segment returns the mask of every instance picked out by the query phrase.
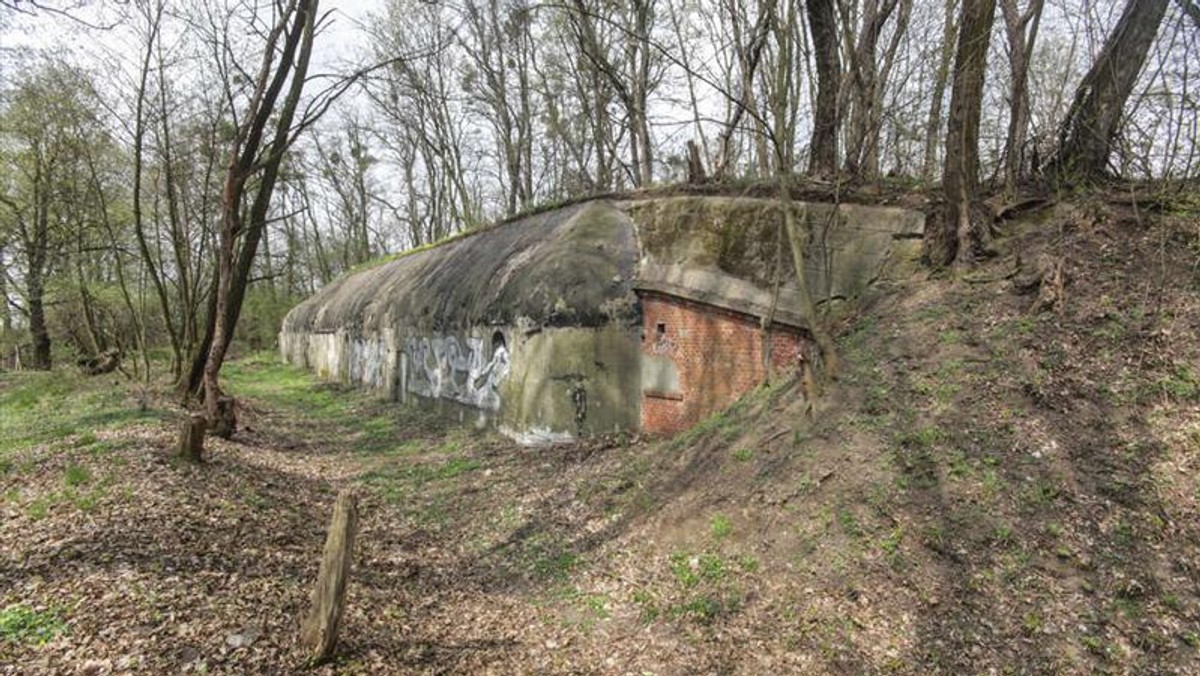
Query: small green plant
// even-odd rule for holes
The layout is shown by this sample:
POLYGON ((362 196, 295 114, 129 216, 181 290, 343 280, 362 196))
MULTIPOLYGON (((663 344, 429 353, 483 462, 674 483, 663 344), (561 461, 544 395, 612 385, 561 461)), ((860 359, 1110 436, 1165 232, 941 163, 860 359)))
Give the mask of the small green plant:
POLYGON ((965 478, 970 475, 972 468, 971 464, 964 451, 956 450, 949 454, 950 466, 947 473, 950 477, 960 480, 965 478))
POLYGON ((1164 606, 1174 611, 1179 611, 1181 608, 1181 604, 1178 596, 1172 593, 1165 593, 1162 597, 1162 601, 1164 606))
POLYGON ((837 520, 843 532, 848 536, 855 538, 859 538, 863 536, 864 532, 855 515, 849 508, 842 507, 837 510, 837 520))
POLYGON ((700 596, 675 608, 672 614, 676 616, 690 617, 704 624, 710 623, 727 610, 726 604, 720 599, 709 596, 700 596))
POLYGON ((653 621, 658 618, 660 611, 657 603, 654 597, 650 592, 642 590, 633 591, 632 598, 633 603, 641 608, 640 618, 643 622, 648 623, 653 621))
POLYGON ((962 343, 964 339, 961 331, 954 329, 948 329, 938 333, 938 342, 942 344, 953 345, 962 343))
POLYGON ((712 519, 710 526, 710 530, 713 537, 718 540, 722 540, 730 535, 732 531, 732 526, 729 518, 722 514, 717 514, 712 519))
POLYGON ((718 555, 706 553, 692 556, 681 552, 676 552, 669 557, 670 568, 677 581, 682 587, 689 589, 697 586, 703 581, 718 581, 726 575, 726 565, 724 560, 718 555))
POLYGON ((735 558, 738 564, 744 572, 753 573, 759 569, 760 563, 756 557, 749 555, 742 555, 735 558))
POLYGON ((535 559, 533 566, 534 573, 538 578, 562 580, 566 579, 572 570, 579 565, 579 559, 577 555, 568 551, 560 551, 558 552, 545 552, 535 559))
POLYGON ((41 496, 31 501, 26 508, 26 512, 30 519, 37 521, 44 519, 49 515, 50 507, 57 503, 56 494, 52 494, 47 496, 41 496))
POLYGON ((942 431, 935 427, 923 427, 914 431, 903 434, 899 439, 901 446, 915 450, 929 449, 933 447, 943 440, 945 436, 942 431))
POLYGON ((700 577, 705 580, 717 580, 725 576, 726 569, 724 560, 719 556, 711 554, 702 554, 699 558, 699 567, 700 577))
POLYGON ((77 487, 85 485, 91 482, 92 478, 91 472, 85 467, 80 465, 72 464, 66 467, 64 474, 64 480, 67 486, 73 487, 77 487))
POLYGON ((68 629, 57 610, 38 611, 21 604, 12 604, 0 611, 0 640, 22 643, 44 644, 68 629))
POLYGON ((1041 615, 1034 611, 1030 611, 1024 615, 1022 624, 1024 631, 1028 634, 1034 634, 1040 632, 1044 625, 1044 620, 1041 615))
POLYGON ((592 594, 583 596, 584 605, 599 619, 608 619, 610 616, 607 606, 608 602, 607 596, 596 594, 592 594))
POLYGON ((903 527, 898 525, 891 532, 881 543, 881 548, 890 558, 896 555, 903 539, 903 527))
POLYGON ((1188 366, 1179 366, 1173 372, 1158 380, 1157 389, 1166 397, 1176 401, 1186 402, 1200 400, 1200 378, 1188 366))
POLYGON ((993 541, 1002 546, 1006 546, 1012 543, 1013 535, 1012 528, 1006 524, 1000 524, 995 527, 993 534, 993 541))
POLYGON ((748 462, 754 458, 754 452, 752 449, 743 447, 734 451, 733 455, 733 459, 739 462, 748 462))
POLYGON ((800 478, 797 483, 797 494, 804 494, 813 490, 817 485, 816 481, 812 478, 811 474, 805 472, 800 478))

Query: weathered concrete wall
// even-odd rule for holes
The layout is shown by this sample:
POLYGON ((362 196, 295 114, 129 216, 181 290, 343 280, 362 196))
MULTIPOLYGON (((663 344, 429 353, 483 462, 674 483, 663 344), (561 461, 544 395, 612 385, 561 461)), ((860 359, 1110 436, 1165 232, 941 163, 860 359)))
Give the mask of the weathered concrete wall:
MULTIPOLYGON (((635 286, 758 315, 766 314, 774 303, 776 320, 799 326, 808 324, 799 304, 797 283, 780 202, 757 198, 681 196, 624 202, 620 205, 635 223, 641 252, 635 286), (781 287, 777 300, 773 292, 777 281, 781 287)), ((815 302, 856 298, 876 279, 885 263, 896 255, 911 255, 918 247, 924 224, 923 213, 898 208, 845 204, 837 205, 796 202, 792 205, 805 241, 808 286, 815 302)))
MULTIPOLYGON (((780 204, 765 199, 685 196, 615 202, 599 199, 517 220, 341 278, 295 308, 285 319, 279 340, 282 356, 326 378, 361 387, 402 402, 441 401, 496 425, 519 440, 537 442, 628 429, 674 431, 700 420, 763 380, 761 317, 775 318, 769 338, 775 364, 793 364, 802 357, 808 318, 802 315, 780 204), (661 316, 680 332, 674 353, 654 335, 661 316)), ((795 204, 810 255, 806 272, 817 298, 854 298, 866 288, 898 247, 922 228, 921 215, 896 208, 795 204)))
POLYGON ((502 388, 502 397, 509 403, 498 419, 502 429, 509 435, 526 442, 533 442, 637 429, 640 415, 639 342, 636 327, 610 325, 596 328, 559 328, 540 331, 521 340, 513 353, 514 372, 502 388))

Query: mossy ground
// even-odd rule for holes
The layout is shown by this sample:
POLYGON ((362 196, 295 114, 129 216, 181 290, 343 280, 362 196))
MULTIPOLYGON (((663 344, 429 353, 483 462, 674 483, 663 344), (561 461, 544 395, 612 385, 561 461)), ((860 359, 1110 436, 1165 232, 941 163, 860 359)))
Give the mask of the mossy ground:
POLYGON ((999 255, 962 280, 917 273, 846 321, 838 342, 844 368, 810 417, 793 381, 775 382, 674 440, 597 439, 571 446, 533 449, 324 383, 261 354, 231 362, 227 388, 239 398, 244 428, 232 442, 209 440, 209 461, 199 468, 171 460, 177 410, 112 378, 86 379, 66 373, 0 375, 0 514, 0 662, 24 673, 75 672, 92 662, 102 672, 293 673, 303 664, 293 642, 336 491, 355 486, 362 496, 363 523, 339 657, 312 673, 1058 673, 1196 673, 1200 668, 1200 230, 1189 217, 1140 215, 1119 204, 1076 203, 1005 224, 999 255), (1062 309, 1042 308, 1012 283, 1033 251, 1063 261, 1068 279, 1062 309))

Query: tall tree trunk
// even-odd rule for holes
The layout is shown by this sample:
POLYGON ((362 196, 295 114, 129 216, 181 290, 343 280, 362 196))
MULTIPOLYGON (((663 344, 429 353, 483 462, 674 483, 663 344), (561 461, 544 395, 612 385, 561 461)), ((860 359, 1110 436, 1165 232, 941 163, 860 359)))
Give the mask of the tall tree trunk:
POLYGON ((1120 128, 1125 104, 1135 84, 1166 11, 1168 0, 1128 0, 1122 15, 1099 55, 1077 89, 1074 100, 1061 129, 1058 150, 1050 165, 1050 173, 1061 179, 1087 181, 1105 177, 1112 144, 1120 128))
POLYGON ((31 270, 27 280, 28 310, 29 327, 33 351, 31 367, 36 370, 50 370, 52 365, 51 356, 51 341, 45 318, 43 280, 40 270, 36 271, 31 270))
POLYGON ((1025 150, 1030 114, 1030 106, 1028 88, 1028 70, 1037 36, 1044 0, 1031 0, 1028 9, 1023 13, 1018 10, 1017 0, 1001 0, 1001 7, 1008 43, 1011 79, 1009 124, 1005 147, 1005 191, 1010 195, 1014 193, 1020 180, 1024 177, 1027 163, 1025 150))
POLYGON ((196 329, 196 308, 191 292, 192 263, 186 227, 182 221, 180 213, 180 198, 177 187, 177 178, 173 156, 165 60, 162 53, 161 39, 157 44, 158 55, 159 105, 159 114, 161 126, 161 141, 160 148, 167 202, 171 243, 176 269, 178 298, 180 318, 178 334, 171 328, 173 349, 172 376, 177 380, 181 377, 185 356, 194 344, 196 329))
MULTIPOLYGON (((160 3, 155 7, 146 7, 148 30, 147 42, 141 69, 135 107, 132 192, 132 210, 134 230, 145 269, 153 284, 170 342, 174 359, 178 362, 181 352, 180 339, 174 323, 165 284, 160 274, 146 238, 141 200, 141 187, 144 162, 144 144, 146 128, 144 112, 151 61, 156 44, 164 6, 160 3)), ((147 377, 149 377, 149 362, 147 356, 143 354, 147 377)))
MULTIPOLYGON (((5 257, 5 251, 7 247, 7 242, 0 240, 0 336, 12 331, 13 325, 8 293, 8 281, 7 267, 8 263, 5 257)), ((1 360, 4 355, 0 355, 1 360)))
POLYGON ((49 250, 50 184, 49 171, 42 172, 40 165, 34 179, 34 231, 25 237, 25 252, 28 259, 26 282, 29 328, 33 351, 31 367, 36 370, 48 370, 52 367, 51 341, 45 318, 44 303, 44 278, 47 268, 49 250))
POLYGON ((837 140, 840 123, 840 112, 838 108, 839 91, 841 86, 841 70, 834 0, 809 0, 806 5, 816 62, 818 88, 809 161, 809 173, 816 176, 830 177, 836 174, 838 161, 837 140))
POLYGON ((851 96, 850 117, 848 121, 845 165, 846 173, 859 178, 875 177, 879 172, 878 153, 882 95, 890 65, 906 26, 911 3, 907 0, 901 6, 898 0, 867 0, 862 4, 862 27, 855 35, 852 16, 853 4, 843 0, 840 4, 843 34, 849 58, 849 81, 848 92, 851 96), (900 12, 895 23, 893 36, 883 59, 878 58, 878 44, 885 27, 899 6, 900 12))
POLYGON ((955 66, 942 184, 946 203, 943 218, 931 220, 926 232, 926 255, 930 263, 936 266, 946 266, 953 262, 967 264, 986 248, 990 234, 990 224, 981 203, 978 176, 978 145, 982 97, 989 40, 995 12, 995 0, 963 0, 962 14, 955 66))
POLYGON ((958 0, 946 0, 944 10, 943 34, 934 75, 933 89, 930 101, 929 115, 927 120, 923 164, 923 177, 929 181, 935 176, 937 165, 937 151, 941 134, 942 108, 946 86, 949 79, 950 64, 955 52, 957 24, 955 20, 958 0))

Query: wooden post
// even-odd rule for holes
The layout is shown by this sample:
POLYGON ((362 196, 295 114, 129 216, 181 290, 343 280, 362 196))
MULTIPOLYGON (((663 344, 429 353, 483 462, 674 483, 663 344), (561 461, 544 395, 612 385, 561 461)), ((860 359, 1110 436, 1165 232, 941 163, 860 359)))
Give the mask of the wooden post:
POLYGON ((203 461, 202 457, 204 438, 207 422, 205 416, 198 414, 193 414, 183 421, 178 450, 178 456, 190 462, 199 463, 203 461))
POLYGON ((338 628, 344 611, 345 597, 352 566, 354 540, 357 527, 357 497, 349 490, 344 490, 338 495, 325 545, 316 586, 313 592, 311 608, 302 628, 301 645, 313 663, 323 662, 331 656, 336 645, 338 628))

